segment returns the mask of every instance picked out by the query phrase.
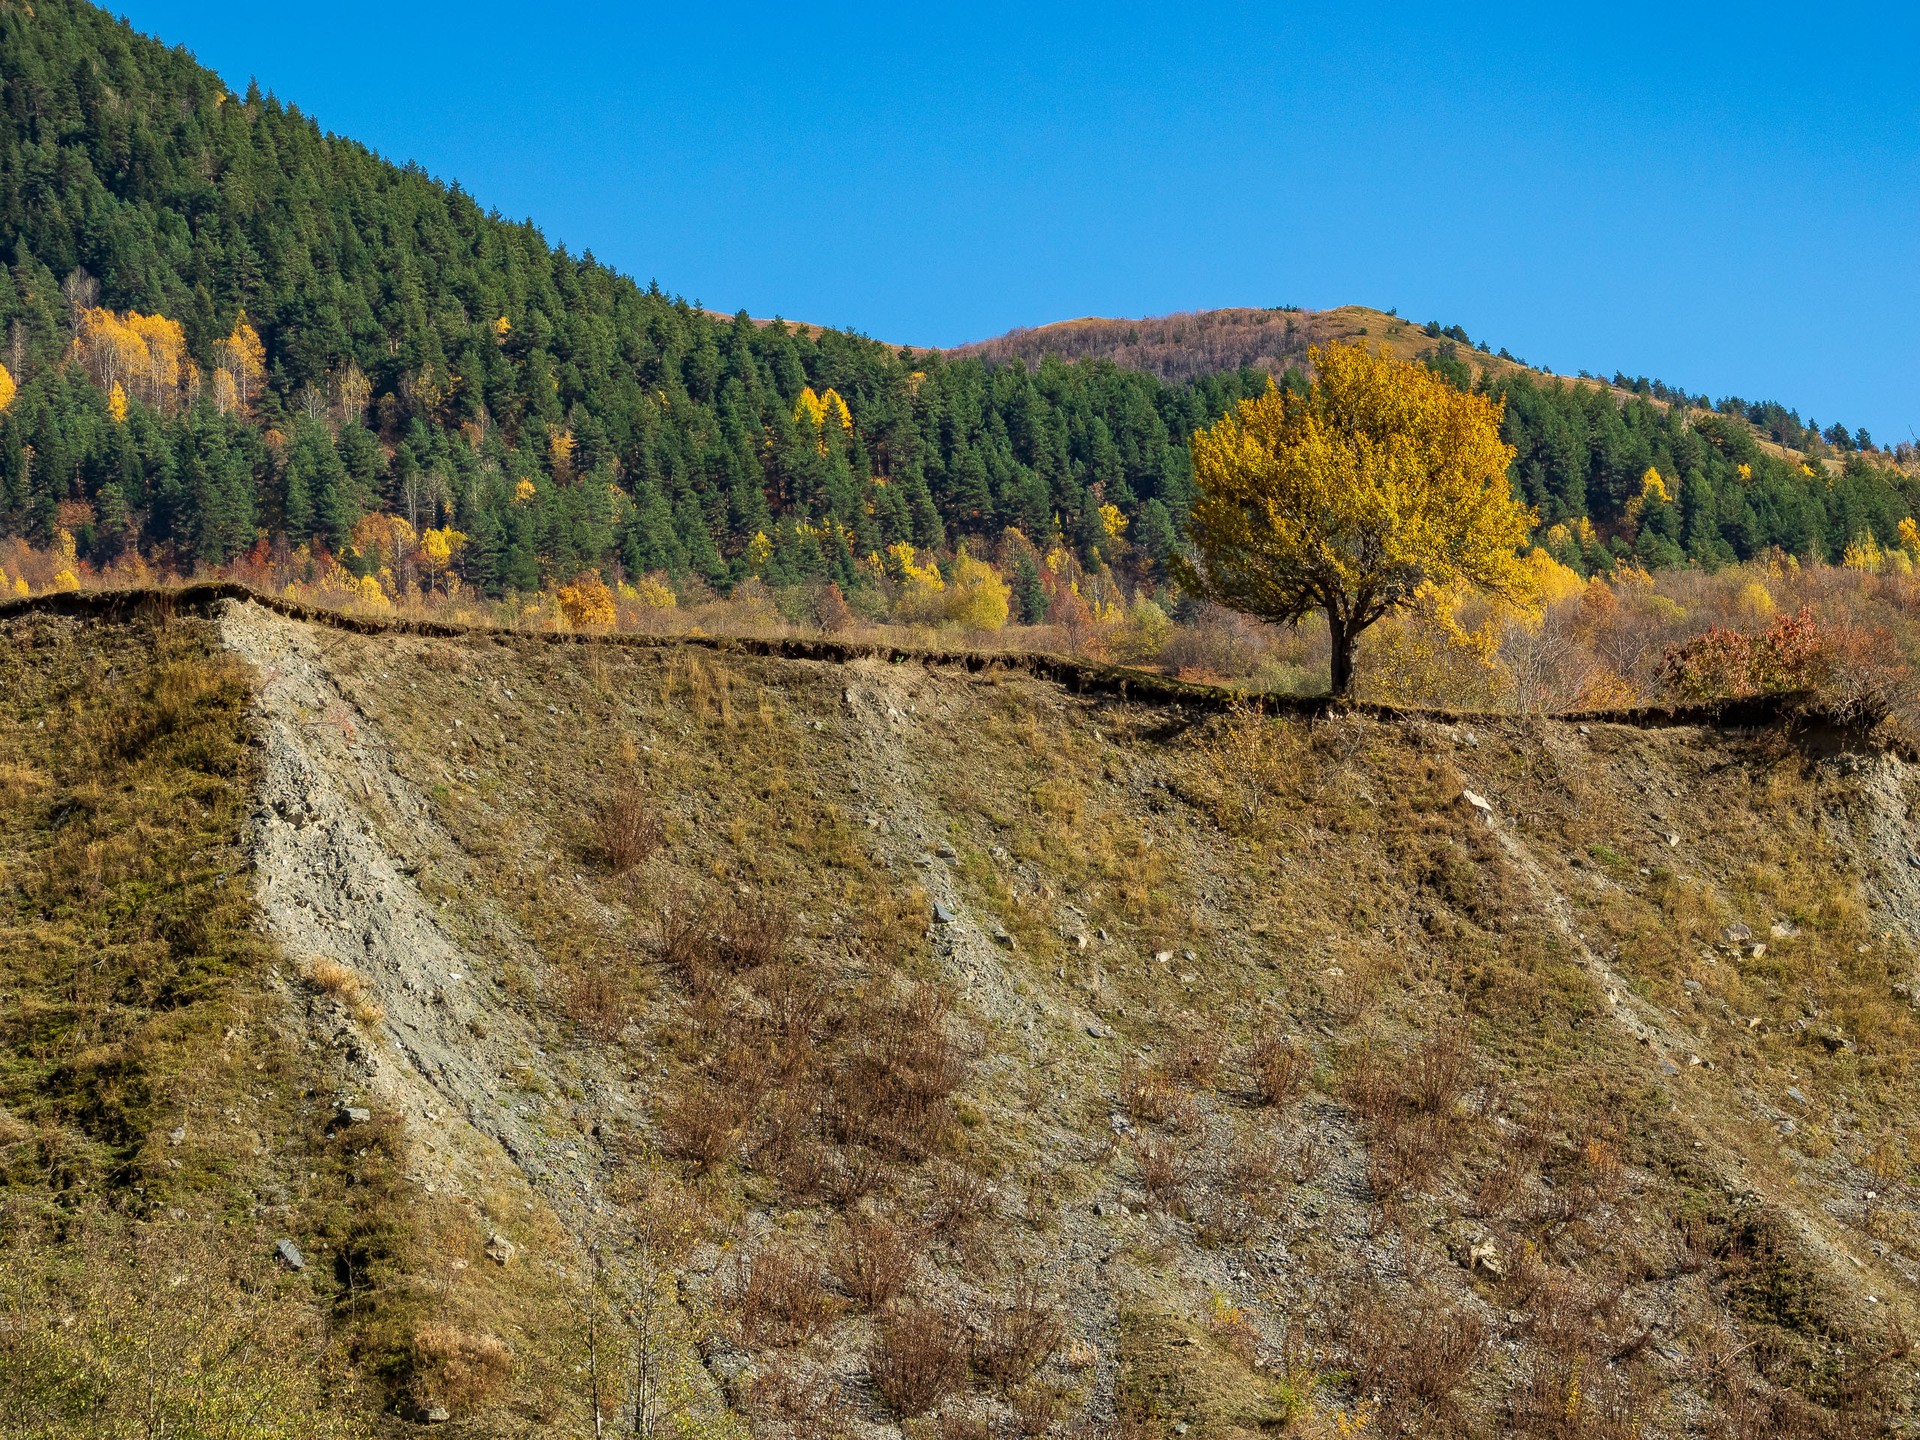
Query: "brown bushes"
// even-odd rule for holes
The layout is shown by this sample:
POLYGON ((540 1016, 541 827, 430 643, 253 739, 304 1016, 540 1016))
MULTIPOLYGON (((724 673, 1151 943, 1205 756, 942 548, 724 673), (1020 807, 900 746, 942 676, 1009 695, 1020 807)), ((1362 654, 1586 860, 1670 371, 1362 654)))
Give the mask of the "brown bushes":
POLYGON ((724 901, 681 892, 670 897, 659 913, 659 953, 664 966, 680 977, 697 996, 714 992, 725 978, 768 966, 781 957, 792 935, 792 920, 786 909, 766 897, 740 897, 724 901))
POLYGON ((1471 1082, 1473 1064, 1470 1036, 1463 1025, 1445 1025, 1422 1038, 1408 1053, 1390 1056, 1373 1047, 1361 1053, 1350 1066, 1342 1087, 1343 1098, 1371 1128, 1367 1158, 1369 1183, 1377 1202, 1389 1204, 1405 1191, 1425 1188, 1448 1153, 1452 1141, 1453 1110, 1471 1082))
POLYGON ((746 1112, 735 1097, 702 1084, 667 1102, 659 1121, 662 1148, 668 1155, 691 1162, 697 1171, 705 1171, 734 1158, 739 1152, 746 1112))
POLYGON ((1156 1136, 1135 1136, 1132 1146, 1142 1186, 1151 1202, 1162 1209, 1177 1212, 1183 1208, 1187 1188, 1194 1178, 1194 1166, 1184 1149, 1174 1141, 1156 1136))
POLYGON ((968 1361, 967 1337, 961 1324, 952 1315, 934 1308, 918 1307, 893 1314, 883 1323, 868 1355, 869 1372, 879 1393, 896 1413, 906 1417, 924 1414, 964 1385, 968 1361))
POLYGON ((839 1244, 829 1259, 829 1269, 836 1283, 850 1298, 869 1311, 880 1311, 901 1293, 916 1268, 919 1251, 913 1236, 885 1218, 855 1216, 848 1219, 839 1244))
POLYGON ((743 1342, 757 1347, 772 1345, 788 1347, 802 1343, 821 1331, 835 1316, 834 1300, 820 1287, 818 1262, 794 1249, 772 1244, 752 1254, 737 1255, 724 1300, 734 1331, 743 1342))
POLYGON ((1004 1392, 1023 1384, 1034 1372, 1057 1352, 1065 1331, 1055 1312, 1045 1303, 1037 1285, 1031 1279, 1021 1279, 1007 1303, 993 1308, 984 1333, 974 1339, 971 1349, 972 1368, 1004 1392))
POLYGON ((1169 1075, 1158 1069, 1147 1069, 1131 1063, 1121 1077, 1120 1100, 1128 1115, 1137 1123, 1167 1125, 1177 1129, 1188 1129, 1198 1123, 1199 1113, 1193 1098, 1179 1087, 1169 1075))
POLYGON ((1248 1056, 1247 1067, 1255 1094, 1263 1105, 1284 1108, 1302 1095, 1313 1064, 1311 1053, 1304 1047, 1280 1036, 1266 1036, 1255 1043, 1248 1056))
POLYGON ((664 824, 652 797, 639 780, 629 779, 620 782, 612 793, 596 808, 593 825, 593 845, 600 858, 615 875, 624 874, 643 864, 657 851, 664 840, 664 824))
POLYGON ((1361 1299, 1345 1316, 1346 1345, 1360 1393, 1381 1393, 1390 1398, 1380 1417, 1387 1433, 1401 1433, 1425 1419, 1445 1425, 1457 1415, 1455 1395, 1487 1348, 1489 1335, 1481 1319, 1463 1304, 1450 1303, 1427 1289, 1418 1289, 1392 1298, 1377 1291, 1361 1299))
POLYGON ((831 1375, 803 1367, 784 1355, 768 1361, 749 1387, 746 1409, 758 1418, 784 1425, 794 1440, 836 1440, 849 1432, 854 1410, 831 1375))

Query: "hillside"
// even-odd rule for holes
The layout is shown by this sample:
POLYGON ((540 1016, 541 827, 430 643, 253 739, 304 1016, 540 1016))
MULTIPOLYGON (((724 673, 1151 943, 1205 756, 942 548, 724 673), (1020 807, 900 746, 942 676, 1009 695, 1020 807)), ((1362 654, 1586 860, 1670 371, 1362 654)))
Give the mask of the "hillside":
POLYGON ((1078 691, 1028 667, 829 659, 830 650, 312 626, 257 605, 79 597, 8 606, 0 651, 0 876, 0 1435, 351 1434, 586 1434, 593 1385, 622 1428, 651 1434, 1849 1436, 1912 1431, 1920 1250, 1915 1239, 1914 768, 1835 731, 1686 715, 1608 721, 1252 716, 1197 702, 1078 691))
POLYGON ((1650 395, 1560 386, 1495 357, 1356 307, 1313 315, 1241 311, 1161 322, 1082 322, 1019 335, 955 356, 890 348, 842 331, 723 318, 548 244, 531 223, 511 223, 414 167, 397 167, 261 92, 232 95, 214 74, 81 0, 0 3, 0 366, 0 534, 72 551, 76 567, 149 566, 187 575, 254 558, 297 555, 398 591, 455 581, 496 598, 565 583, 590 569, 614 578, 653 574, 685 594, 756 579, 777 590, 840 593, 872 612, 881 572, 926 560, 950 569, 962 547, 1013 576, 1018 557, 1059 546, 1118 590, 1161 592, 1192 494, 1185 440, 1324 337, 1415 338, 1461 384, 1483 373, 1507 392, 1514 485, 1539 510, 1554 553, 1585 573, 1629 556, 1647 565, 1722 564, 1770 550, 1835 558, 1864 533, 1893 545, 1918 481, 1873 454, 1837 447, 1806 465, 1743 418, 1693 415, 1650 395), (1065 365, 1036 359, 1062 344, 1090 352, 1065 365), (395 547, 393 517, 420 543, 395 547))

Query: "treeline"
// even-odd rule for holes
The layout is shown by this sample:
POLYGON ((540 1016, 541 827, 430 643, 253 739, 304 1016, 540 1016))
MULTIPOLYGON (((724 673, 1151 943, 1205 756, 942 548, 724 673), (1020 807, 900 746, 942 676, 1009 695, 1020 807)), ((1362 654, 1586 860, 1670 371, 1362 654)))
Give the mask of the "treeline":
MULTIPOLYGON (((548 244, 532 225, 509 223, 413 167, 396 167, 255 90, 239 100, 210 72, 79 0, 0 3, 0 331, 14 396, 0 382, 0 530, 46 547, 64 530, 82 561, 102 565, 134 551, 185 572, 262 547, 347 553, 358 519, 373 509, 462 534, 461 578, 496 595, 597 569, 735 581, 867 583, 871 558, 903 543, 950 561, 967 541, 983 552, 1014 528, 1043 548, 1063 544, 1086 569, 1149 580, 1176 541, 1192 494, 1185 438, 1268 381, 1252 367, 1171 383, 1097 359, 1029 365, 892 350, 856 335, 719 317, 548 244)), ((1593 521, 1571 561, 1590 568, 1620 548, 1658 560, 1731 558, 1772 544, 1835 555, 1857 522, 1889 541, 1902 506, 1876 470, 1846 482, 1847 503, 1824 481, 1762 456, 1736 485, 1741 426, 1715 442, 1653 409, 1577 392, 1515 387, 1509 413, 1517 483, 1549 521, 1593 521), (1670 474, 1676 517, 1651 506, 1626 514, 1648 465, 1670 474)))
POLYGON ((1520 495, 1540 512, 1547 548, 1563 561, 1587 572, 1628 556, 1653 569, 1692 563, 1712 567, 1756 557, 1776 547, 1790 554, 1838 562, 1851 544, 1869 535, 1880 545, 1897 545, 1900 521, 1915 512, 1920 479, 1851 451, 1834 462, 1785 457, 1763 445, 1748 424, 1722 413, 1704 414, 1636 395, 1623 400, 1601 387, 1510 376, 1489 387, 1506 402, 1505 438, 1517 449, 1511 476, 1520 495))

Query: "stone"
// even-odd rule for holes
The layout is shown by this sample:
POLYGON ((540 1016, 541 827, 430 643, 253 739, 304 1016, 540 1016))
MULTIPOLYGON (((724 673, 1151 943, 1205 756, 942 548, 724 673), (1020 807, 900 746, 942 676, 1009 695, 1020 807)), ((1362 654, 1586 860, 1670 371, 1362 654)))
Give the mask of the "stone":
POLYGON ((1462 790, 1462 797, 1468 804, 1490 818, 1493 814, 1493 809, 1489 801, 1483 796, 1470 790, 1462 790))
POLYGON ((449 1422, 451 1418, 450 1412, 445 1406, 437 1404, 430 1404, 420 1411, 422 1423, 431 1424, 441 1424, 449 1422))
POLYGON ((1783 940, 1796 937, 1800 933, 1798 927, 1790 922, 1784 921, 1776 921, 1770 927, 1769 934, 1775 940, 1783 940))
POLYGON ((510 1264, 516 1255, 516 1247, 505 1237, 496 1232, 488 1234, 484 1253, 497 1264, 504 1267, 510 1264))
POLYGON ((935 923, 943 925, 950 925, 956 922, 957 917, 954 912, 942 903, 934 902, 933 911, 935 923))
POLYGON ((303 1270, 306 1262, 301 1252, 291 1239, 283 1238, 276 1243, 275 1249, 278 1260, 289 1269, 297 1272, 303 1270))
POLYGON ((936 849, 936 853, 940 858, 950 860, 957 858, 957 850, 949 843, 942 842, 936 849))
POLYGON ((1471 1243, 1469 1251, 1469 1269, 1481 1271, 1496 1279, 1504 1274, 1505 1267, 1496 1242, 1490 1237, 1471 1243))
POLYGON ((1155 952, 1153 957, 1156 962, 1162 964, 1170 963, 1173 957, 1173 952, 1170 950, 1161 950, 1155 952))
POLYGON ((1789 1086, 1787 1092, 1788 1096, 1797 1103, 1804 1106, 1809 1103, 1807 1096, 1797 1086, 1789 1086))
POLYGON ((1665 843, 1671 848, 1676 848, 1680 842, 1680 838, 1678 834, 1669 832, 1664 837, 1665 843))
POLYGON ((1724 928, 1721 933, 1723 943, 1742 947, 1752 941, 1752 929, 1744 922, 1736 920, 1724 928))
POLYGON ((186 1137, 185 1126, 180 1126, 168 1132, 168 1140, 171 1145, 177 1146, 183 1143, 186 1137))
POLYGON ((338 1113, 341 1120, 348 1125, 370 1123, 372 1113, 367 1108, 348 1105, 342 1105, 338 1113))

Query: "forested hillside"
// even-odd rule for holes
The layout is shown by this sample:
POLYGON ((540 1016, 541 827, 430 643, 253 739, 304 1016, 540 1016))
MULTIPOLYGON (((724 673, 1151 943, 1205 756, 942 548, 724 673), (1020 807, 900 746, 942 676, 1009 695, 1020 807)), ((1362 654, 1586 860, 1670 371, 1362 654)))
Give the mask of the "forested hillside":
MULTIPOLYGON (((1185 437, 1268 380, 1255 365, 1170 382, 1097 358, 1025 362, 893 350, 853 334, 724 319, 560 249, 413 167, 396 167, 259 92, 236 98, 213 73, 83 2, 0 0, 4 120, 0 122, 0 328, 0 531, 46 546, 71 536, 79 564, 105 565, 132 552, 177 571, 220 565, 261 546, 336 555, 361 574, 381 569, 360 521, 380 511, 444 536, 400 573, 454 576, 491 594, 567 579, 586 569, 699 577, 723 587, 754 573, 776 586, 830 578, 851 594, 929 551, 946 568, 963 542, 1010 570, 1006 529, 1136 583, 1157 583, 1191 496, 1185 437)), ((1507 392, 1517 486, 1540 509, 1549 549, 1585 571, 1627 552, 1654 564, 1722 561, 1772 547, 1834 557, 1863 530, 1892 543, 1911 481, 1877 454, 1803 466, 1740 420, 1702 420, 1683 407, 1466 366, 1445 342, 1432 364, 1507 392)), ((1012 575, 1029 612, 1040 592, 1012 575)))

